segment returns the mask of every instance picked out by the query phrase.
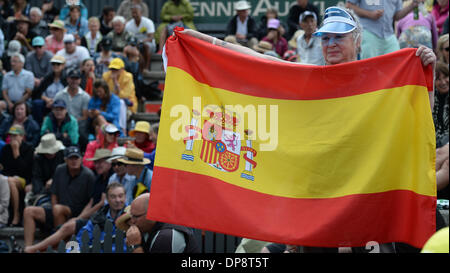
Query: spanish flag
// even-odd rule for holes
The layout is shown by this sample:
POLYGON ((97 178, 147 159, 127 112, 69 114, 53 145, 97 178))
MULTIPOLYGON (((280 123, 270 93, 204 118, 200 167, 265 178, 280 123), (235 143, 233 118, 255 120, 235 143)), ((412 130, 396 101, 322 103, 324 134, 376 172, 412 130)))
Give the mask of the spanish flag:
POLYGON ((253 239, 296 245, 319 247, 363 246, 372 241, 380 243, 401 242, 420 248, 435 231, 436 188, 435 175, 435 136, 428 94, 433 88, 431 67, 424 68, 414 49, 406 49, 371 59, 330 66, 306 66, 293 63, 285 63, 244 55, 175 31, 175 35, 166 42, 167 65, 165 90, 148 214, 149 219, 253 239))

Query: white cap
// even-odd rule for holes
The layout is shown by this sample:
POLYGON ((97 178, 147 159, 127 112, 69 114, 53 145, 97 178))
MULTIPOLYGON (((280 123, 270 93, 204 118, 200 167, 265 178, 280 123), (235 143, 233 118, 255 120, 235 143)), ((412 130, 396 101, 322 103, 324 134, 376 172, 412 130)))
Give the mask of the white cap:
POLYGON ((75 42, 75 37, 71 34, 66 34, 68 35, 64 35, 63 43, 64 41, 64 43, 68 43, 71 42, 69 43, 75 42))

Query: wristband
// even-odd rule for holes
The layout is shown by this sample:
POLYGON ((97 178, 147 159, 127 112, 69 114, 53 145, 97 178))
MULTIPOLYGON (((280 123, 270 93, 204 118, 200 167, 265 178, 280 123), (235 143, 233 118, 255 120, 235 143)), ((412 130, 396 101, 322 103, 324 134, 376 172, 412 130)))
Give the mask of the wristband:
POLYGON ((140 244, 136 244, 138 245, 132 245, 128 247, 132 250, 130 251, 133 251, 138 248, 143 246, 140 244))

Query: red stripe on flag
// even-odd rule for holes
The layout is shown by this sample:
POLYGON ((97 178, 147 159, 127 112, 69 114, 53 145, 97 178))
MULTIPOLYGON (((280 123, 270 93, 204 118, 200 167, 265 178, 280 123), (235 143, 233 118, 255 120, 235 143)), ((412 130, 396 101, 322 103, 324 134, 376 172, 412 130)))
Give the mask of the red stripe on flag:
POLYGON ((200 157, 203 161, 205 149, 205 141, 202 141, 202 147, 200 157))
POLYGON ((177 33, 177 38, 170 37, 166 44, 166 51, 169 57, 168 65, 182 69, 193 77, 199 82, 214 87, 253 96, 278 99, 303 100, 329 99, 349 96, 409 85, 427 86, 428 90, 432 91, 433 73, 431 65, 423 68, 420 58, 415 55, 416 49, 404 49, 366 60, 330 66, 310 66, 272 61, 246 55, 219 46, 215 46, 211 44, 184 34, 177 33), (394 81, 385 81, 386 77, 394 81), (410 68, 414 63, 414 69, 410 68), (210 69, 213 65, 214 69, 210 69))
POLYGON ((151 195, 147 217, 154 220, 224 233, 247 238, 296 245, 322 247, 353 246, 365 246, 368 241, 375 241, 379 243, 402 242, 421 248, 435 231, 435 220, 436 198, 417 194, 411 191, 399 190, 370 194, 351 195, 337 198, 311 199, 286 198, 264 194, 238 187, 214 178, 192 173, 155 166, 151 192, 158 192, 151 195))

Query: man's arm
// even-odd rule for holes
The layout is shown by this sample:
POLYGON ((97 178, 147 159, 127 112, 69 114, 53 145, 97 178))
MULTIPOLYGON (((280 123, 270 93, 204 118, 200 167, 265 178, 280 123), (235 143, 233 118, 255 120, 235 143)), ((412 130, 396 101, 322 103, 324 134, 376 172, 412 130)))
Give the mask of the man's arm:
POLYGON ((259 53, 249 48, 243 46, 230 43, 224 41, 208 35, 199 32, 191 29, 186 29, 180 32, 183 33, 213 44, 227 48, 232 50, 238 52, 252 56, 257 57, 258 57, 270 60, 282 62, 291 63, 282 59, 259 53))
POLYGON ((403 18, 412 11, 413 11, 414 8, 418 7, 419 3, 422 3, 426 0, 414 0, 411 4, 405 7, 398 11, 394 14, 394 21, 397 21, 403 18))
POLYGON ((3 98, 6 102, 9 109, 10 111, 12 108, 13 104, 8 95, 8 91, 7 89, 3 89, 2 93, 3 97, 3 98))
POLYGON ((385 10, 368 10, 361 8, 358 5, 348 2, 346 3, 346 7, 353 10, 359 17, 363 17, 368 18, 373 20, 377 20, 378 19, 383 15, 384 11, 385 10))
POLYGON ((18 102, 20 103, 25 102, 31 97, 32 90, 28 88, 26 88, 24 93, 22 97, 18 102))
POLYGON ((104 201, 106 197, 106 196, 103 192, 101 200, 96 204, 93 206, 92 207, 93 199, 91 198, 88 204, 84 207, 82 211, 77 218, 78 219, 88 219, 97 211, 104 205, 104 201))

